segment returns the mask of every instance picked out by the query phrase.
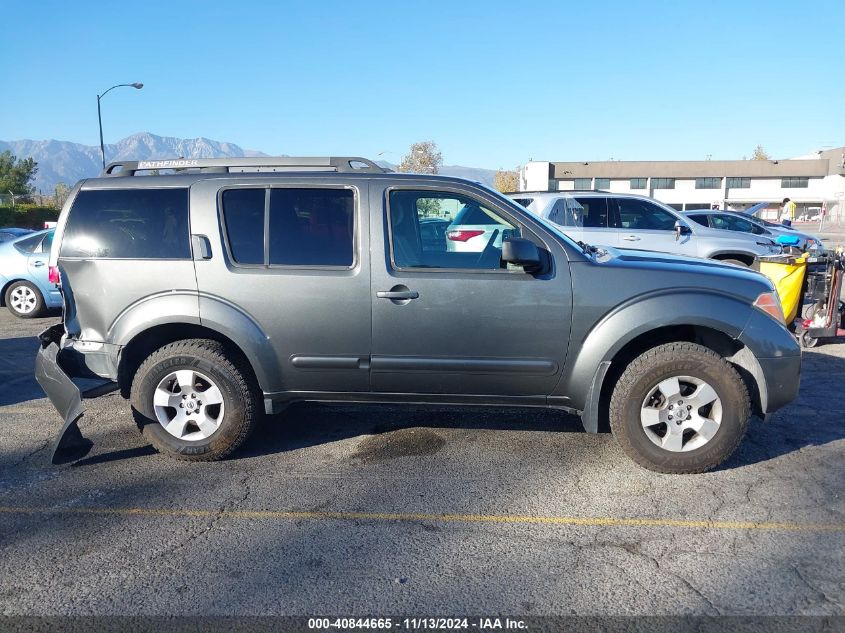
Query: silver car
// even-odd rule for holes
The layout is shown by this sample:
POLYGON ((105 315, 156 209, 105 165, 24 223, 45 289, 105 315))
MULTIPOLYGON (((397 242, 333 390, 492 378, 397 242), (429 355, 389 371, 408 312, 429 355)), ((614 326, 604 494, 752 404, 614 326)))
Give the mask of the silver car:
POLYGON ((524 192, 509 194, 512 199, 528 209, 531 213, 561 226, 566 234, 573 239, 594 245, 655 251, 720 260, 749 267, 758 256, 775 254, 783 251, 770 236, 720 230, 700 225, 659 201, 643 196, 602 191, 524 192))

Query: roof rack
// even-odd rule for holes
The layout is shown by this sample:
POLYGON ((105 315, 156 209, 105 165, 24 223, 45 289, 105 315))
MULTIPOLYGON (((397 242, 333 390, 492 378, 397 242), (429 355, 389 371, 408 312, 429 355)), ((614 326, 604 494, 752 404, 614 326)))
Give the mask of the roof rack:
POLYGON ((538 190, 516 191, 512 191, 500 192, 508 196, 514 195, 531 194, 553 194, 590 193, 612 193, 608 190, 602 189, 573 189, 569 190, 538 190))
POLYGON ((238 158, 188 159, 184 158, 130 161, 117 161, 109 163, 102 172, 102 176, 109 177, 135 176, 138 171, 163 170, 173 170, 183 172, 236 173, 241 172, 277 172, 304 171, 350 173, 385 173, 390 171, 365 158, 357 157, 246 157, 238 158))

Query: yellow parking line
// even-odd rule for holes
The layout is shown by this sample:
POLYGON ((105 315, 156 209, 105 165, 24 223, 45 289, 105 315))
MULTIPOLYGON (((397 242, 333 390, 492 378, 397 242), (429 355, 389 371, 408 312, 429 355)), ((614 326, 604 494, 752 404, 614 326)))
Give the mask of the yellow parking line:
POLYGON ((51 514, 186 517, 214 517, 238 519, 325 520, 406 521, 454 522, 463 523, 571 525, 593 527, 610 526, 635 527, 661 527, 736 530, 759 530, 815 532, 845 532, 845 524, 839 523, 825 524, 813 523, 731 521, 689 520, 652 518, 582 517, 552 516, 462 514, 392 513, 337 511, 207 510, 139 508, 49 507, 16 507, 0 506, 0 514, 51 514))

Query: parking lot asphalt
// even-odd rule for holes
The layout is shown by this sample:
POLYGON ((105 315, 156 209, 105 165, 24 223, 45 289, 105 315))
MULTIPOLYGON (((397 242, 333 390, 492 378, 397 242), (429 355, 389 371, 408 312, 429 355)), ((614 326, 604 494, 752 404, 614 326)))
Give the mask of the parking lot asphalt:
POLYGON ((57 318, 19 321, 0 308, 0 614, 264 615, 269 614, 407 615, 550 614, 845 614, 845 343, 825 344, 805 353, 800 398, 768 422, 754 420, 739 451, 717 471, 695 476, 658 475, 639 468, 624 455, 609 434, 587 435, 576 418, 551 411, 528 409, 297 405, 267 421, 236 458, 216 463, 183 463, 155 454, 135 429, 128 405, 117 393, 91 401, 80 428, 95 443, 89 455, 72 465, 50 466, 48 449, 61 423, 32 376, 37 333, 57 318))

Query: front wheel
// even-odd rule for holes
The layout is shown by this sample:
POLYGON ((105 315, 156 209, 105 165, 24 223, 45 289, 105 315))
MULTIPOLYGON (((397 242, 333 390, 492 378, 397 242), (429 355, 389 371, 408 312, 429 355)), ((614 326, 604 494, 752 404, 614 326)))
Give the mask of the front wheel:
POLYGON ((808 331, 804 330, 806 331, 802 332, 799 338, 799 341, 802 348, 814 348, 818 344, 819 340, 818 338, 810 336, 808 331))
POLYGON ((191 339, 168 344, 151 354, 140 366, 133 379, 130 396, 135 419, 144 436, 158 451, 180 459, 196 461, 214 461, 228 456, 245 442, 260 417, 259 399, 256 387, 252 384, 249 371, 241 362, 227 354, 222 344, 213 340, 191 339))
POLYGON ((750 400, 745 384, 733 366, 709 348, 694 343, 679 342, 662 345, 646 351, 629 364, 615 386, 610 403, 610 423, 614 435, 626 454, 643 467, 661 473, 700 473, 719 465, 732 454, 744 436, 750 415, 750 400))

